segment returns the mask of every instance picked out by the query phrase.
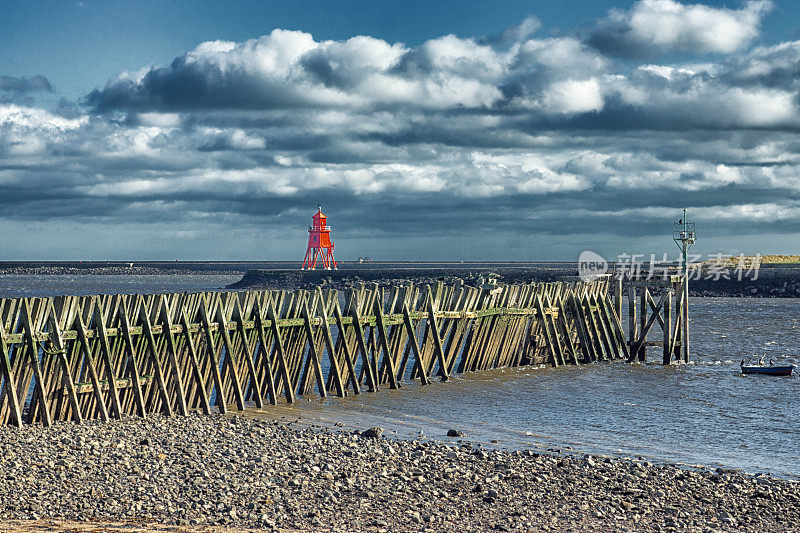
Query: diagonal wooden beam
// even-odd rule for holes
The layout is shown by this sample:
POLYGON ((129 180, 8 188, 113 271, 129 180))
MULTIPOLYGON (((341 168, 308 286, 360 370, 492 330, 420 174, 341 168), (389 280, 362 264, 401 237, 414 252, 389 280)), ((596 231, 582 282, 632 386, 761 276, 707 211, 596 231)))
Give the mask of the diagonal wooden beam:
MULTIPOLYGON (((639 349, 646 341, 646 337, 649 330, 656 321, 656 315, 659 313, 653 313, 649 318, 645 326, 642 330, 641 335, 639 339, 636 343, 631 351, 631 355, 637 354, 639 349)), ((662 306, 666 298, 669 293, 667 292, 662 295, 662 296, 658 302, 657 308, 662 306)), ((632 362, 632 358, 629 358, 628 362, 632 362)))
MULTIPOLYGON (((89 376, 93 386, 95 396, 101 419, 107 422, 109 418, 108 411, 103 395, 99 377, 97 373, 92 355, 92 348, 87 334, 87 330, 79 311, 76 317, 76 323, 79 340, 84 359, 85 365, 89 370, 89 376)), ((91 415, 90 411, 87 415, 87 417, 91 415)))
POLYGON ((162 365, 160 360, 159 353, 146 307, 142 305, 139 312, 139 320, 142 327, 142 331, 147 343, 147 350, 155 373, 157 385, 162 401, 162 408, 166 416, 173 416, 174 412, 172 407, 167 389, 162 365))
POLYGON ((383 350, 384 353, 383 364, 387 366, 390 384, 390 389, 394 389, 398 388, 397 371, 394 360, 392 359, 387 340, 387 336, 384 321, 382 306, 383 304, 381 299, 376 298, 374 301, 374 310, 376 318, 376 326, 378 329, 378 334, 379 350, 383 350))
POLYGON ((31 309, 28 299, 23 299, 23 313, 21 318, 24 329, 24 337, 26 342, 29 346, 29 352, 36 382, 34 390, 34 396, 28 409, 33 410, 35 401, 39 401, 40 407, 39 411, 42 423, 48 427, 53 424, 49 406, 47 402, 46 393, 44 386, 44 380, 39 355, 39 348, 35 338, 34 323, 31 314, 31 309))
POLYGON ((422 386, 431 383, 423 368, 422 358, 413 325, 411 321, 410 314, 406 303, 404 301, 402 310, 403 316, 403 320, 414 357, 414 365, 418 372, 422 386))
POLYGON ((445 361, 443 349, 443 344, 440 335, 436 317, 436 309, 433 297, 433 294, 429 284, 428 289, 427 308, 428 306, 428 322, 429 320, 431 334, 433 338, 435 354, 440 366, 441 381, 447 381, 449 378, 449 373, 445 361))
POLYGON ((542 302, 541 295, 537 295, 534 304, 536 310, 543 327, 542 328, 547 346, 551 356, 551 362, 552 366, 557 367, 560 362, 557 351, 548 326, 542 302))
POLYGON ((134 388, 134 398, 139 416, 144 417, 147 412, 142 390, 142 386, 140 374, 136 357, 137 352, 131 334, 131 325, 128 318, 127 302, 123 299, 117 313, 119 327, 121 328, 123 337, 124 345, 129 357, 128 364, 134 388))
POLYGON ((237 331, 242 339, 242 348, 250 380, 250 384, 255 400, 256 407, 260 408, 263 407, 263 396, 258 378, 256 372, 253 355, 247 333, 244 326, 245 319, 238 298, 235 302, 233 318, 236 322, 237 331))
POLYGON ((164 295, 161 295, 159 299, 159 317, 162 328, 162 335, 166 340, 168 356, 173 371, 174 381, 178 399, 178 409, 181 415, 186 416, 188 412, 183 381, 181 374, 181 368, 178 361, 176 344, 172 331, 172 324, 164 295))
POLYGON ((243 392, 239 378, 239 371, 238 366, 235 360, 227 327, 227 321, 223 312, 222 305, 216 306, 216 320, 226 353, 224 363, 227 367, 230 374, 233 387, 234 395, 238 410, 244 410, 245 409, 243 392))
POLYGON ((322 322, 321 326, 325 343, 326 349, 329 355, 330 368, 330 372, 333 376, 333 380, 338 397, 343 397, 345 392, 338 361, 335 356, 334 345, 329 325, 325 302, 322 296, 322 290, 319 286, 317 290, 319 293, 319 302, 318 307, 322 322))
POLYGON ((353 326, 357 342, 357 346, 362 355, 362 371, 366 373, 370 392, 376 392, 378 389, 377 381, 372 366, 368 349, 364 340, 364 333, 360 316, 358 312, 357 306, 353 306, 352 312, 353 326))
POLYGON ((5 386, 6 397, 10 403, 11 415, 10 419, 12 424, 20 428, 23 424, 21 408, 15 387, 9 353, 4 324, 0 323, 0 368, 2 372, 2 376, 5 386))
POLYGON ((284 347, 279 326, 277 320, 277 312, 276 314, 274 303, 270 300, 268 308, 268 318, 271 322, 271 326, 276 345, 279 364, 279 369, 283 378, 283 382, 284 392, 288 403, 293 403, 295 399, 294 390, 294 386, 289 374, 284 347))
POLYGON ((65 352, 65 345, 52 302, 50 302, 48 316, 50 338, 55 348, 60 365, 62 369, 62 386, 66 391, 72 411, 72 417, 75 422, 81 423, 83 419, 74 384, 65 352))
POLYGON ((341 345, 346 364, 348 371, 348 377, 352 386, 354 394, 360 394, 360 387, 355 369, 355 365, 348 341, 347 340, 347 331, 344 326, 342 313, 338 301, 336 301, 333 310, 338 332, 338 334, 342 341, 341 345))
POLYGON ((275 385, 275 381, 272 369, 273 367, 272 360, 270 356, 270 352, 267 348, 263 310, 262 305, 257 302, 255 314, 256 328, 258 333, 259 347, 262 359, 262 365, 267 378, 267 388, 270 404, 277 405, 277 393, 275 385))
POLYGON ((316 348, 314 331, 311 324, 311 316, 307 301, 304 301, 302 311, 303 324, 306 334, 309 347, 308 356, 315 375, 320 396, 324 398, 327 394, 324 379, 322 373, 320 360, 316 348))
POLYGON ((100 346, 100 355, 106 374, 111 398, 111 402, 114 412, 114 417, 118 419, 122 418, 122 411, 118 392, 116 384, 116 376, 111 359, 112 354, 101 308, 97 303, 95 303, 93 317, 93 326, 98 337, 100 346))
POLYGON ((227 411, 227 401, 220 371, 219 369, 220 365, 217 356, 216 344, 212 332, 211 320, 209 314, 207 298, 203 295, 201 299, 198 311, 200 315, 202 327, 206 343, 206 353, 214 383, 216 394, 216 404, 219 411, 224 415, 227 411))

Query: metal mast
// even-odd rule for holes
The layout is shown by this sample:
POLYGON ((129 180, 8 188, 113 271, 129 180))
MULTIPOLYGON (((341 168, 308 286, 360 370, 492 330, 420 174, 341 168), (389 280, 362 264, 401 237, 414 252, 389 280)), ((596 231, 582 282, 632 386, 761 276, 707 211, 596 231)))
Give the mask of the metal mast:
POLYGON ((682 299, 681 311, 682 317, 682 329, 681 333, 682 347, 682 358, 684 363, 688 363, 689 353, 688 296, 689 292, 688 288, 689 274, 688 251, 695 242, 695 222, 687 222, 686 213, 686 209, 683 208, 683 219, 673 225, 673 239, 681 250, 682 254, 683 268, 682 299))

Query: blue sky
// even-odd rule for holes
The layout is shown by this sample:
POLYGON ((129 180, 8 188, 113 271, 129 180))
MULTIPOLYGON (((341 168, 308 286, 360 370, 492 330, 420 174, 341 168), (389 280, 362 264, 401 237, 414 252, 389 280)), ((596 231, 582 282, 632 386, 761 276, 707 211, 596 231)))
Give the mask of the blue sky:
POLYGON ((0 252, 8 259, 289 259, 303 254, 305 225, 317 202, 323 202, 332 222, 339 257, 371 256, 392 259, 574 259, 585 248, 607 255, 672 251, 670 223, 685 205, 698 221, 699 252, 794 252, 800 223, 799 140, 800 49, 797 14, 787 1, 681 3, 671 0, 564 2, 34 2, 9 4, 0 21, 0 216, 0 252))
MULTIPOLYGON (((605 1, 567 0, 541 2, 517 0, 509 1, 354 1, 208 1, 61 1, 11 2, 0 21, 2 59, 4 74, 19 76, 46 75, 61 96, 76 100, 121 71, 166 63, 202 42, 212 40, 241 41, 268 33, 272 28, 294 29, 311 33, 318 40, 334 39, 341 40, 357 35, 369 35, 392 42, 402 42, 413 45, 450 33, 468 37, 498 34, 532 14, 541 20, 545 34, 570 34, 602 17, 612 8, 624 9, 630 6, 630 1, 605 1)), ((800 29, 787 2, 785 7, 778 6, 764 21, 761 42, 772 43, 800 38, 800 29)), ((737 3, 716 1, 704 5, 736 7, 737 3)))

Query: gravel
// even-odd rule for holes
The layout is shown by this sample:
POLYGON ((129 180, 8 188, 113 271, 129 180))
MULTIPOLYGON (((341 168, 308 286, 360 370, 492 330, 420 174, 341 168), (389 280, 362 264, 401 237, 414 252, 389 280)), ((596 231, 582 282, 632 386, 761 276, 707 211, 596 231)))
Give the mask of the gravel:
POLYGON ((37 426, 0 428, 0 520, 59 518, 84 521, 114 520, 195 526, 208 525, 280 529, 357 531, 361 530, 566 531, 592 530, 673 531, 783 531, 795 528, 800 517, 800 491, 796 482, 723 470, 697 470, 604 457, 480 449, 469 444, 447 444, 385 439, 371 431, 368 436, 311 428, 295 429, 283 421, 246 419, 239 417, 193 415, 168 419, 160 416, 100 423, 60 423, 49 429, 37 426))

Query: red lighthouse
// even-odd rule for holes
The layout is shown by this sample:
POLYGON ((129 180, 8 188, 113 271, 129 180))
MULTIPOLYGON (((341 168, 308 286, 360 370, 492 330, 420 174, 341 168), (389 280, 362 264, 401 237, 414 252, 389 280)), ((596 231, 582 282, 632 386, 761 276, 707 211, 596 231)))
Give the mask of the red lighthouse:
POLYGON ((330 227, 326 225, 327 217, 321 211, 321 204, 318 204, 318 211, 312 218, 312 226, 308 228, 309 237, 307 251, 302 265, 301 270, 315 270, 318 260, 321 260, 323 267, 328 270, 337 268, 337 264, 333 256, 334 244, 330 237, 330 227))

